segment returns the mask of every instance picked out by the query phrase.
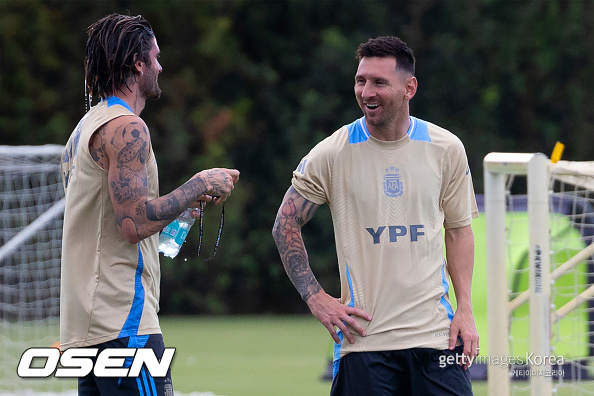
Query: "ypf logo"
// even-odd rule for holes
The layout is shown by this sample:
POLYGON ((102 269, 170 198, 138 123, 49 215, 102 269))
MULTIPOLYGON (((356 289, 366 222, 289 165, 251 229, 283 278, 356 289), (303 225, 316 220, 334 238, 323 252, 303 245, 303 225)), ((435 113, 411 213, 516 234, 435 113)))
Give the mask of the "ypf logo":
POLYGON ((399 173, 399 169, 392 167, 385 169, 384 181, 383 185, 384 189, 384 192, 387 197, 400 197, 403 193, 403 184, 399 173))

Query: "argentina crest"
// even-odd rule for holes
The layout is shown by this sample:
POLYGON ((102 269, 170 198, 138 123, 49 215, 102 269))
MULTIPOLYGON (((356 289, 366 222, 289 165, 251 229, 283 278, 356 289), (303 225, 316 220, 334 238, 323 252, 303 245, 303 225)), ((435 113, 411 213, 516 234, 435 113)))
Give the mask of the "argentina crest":
POLYGON ((393 166, 385 169, 384 182, 383 184, 384 188, 384 192, 387 197, 400 197, 403 193, 403 184, 399 173, 399 169, 395 168, 393 166))

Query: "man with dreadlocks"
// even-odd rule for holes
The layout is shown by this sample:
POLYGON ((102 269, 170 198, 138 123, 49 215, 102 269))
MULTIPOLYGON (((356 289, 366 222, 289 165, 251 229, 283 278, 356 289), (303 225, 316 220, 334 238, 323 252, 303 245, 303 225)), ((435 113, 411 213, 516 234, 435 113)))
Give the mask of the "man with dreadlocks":
MULTIPOLYGON (((213 201, 219 205, 227 199, 239 177, 238 170, 218 168, 201 171, 169 194, 159 197, 157 167, 148 128, 140 116, 147 100, 159 98, 158 76, 162 69, 158 60, 159 48, 150 24, 143 17, 112 14, 101 19, 88 28, 85 64, 87 104, 91 101, 88 96, 100 98, 100 102, 89 109, 73 131, 62 157, 62 172, 66 198, 63 233, 60 322, 60 348, 93 346, 101 351, 106 348, 152 348, 160 360, 165 348, 157 316, 159 296, 160 271, 158 252, 158 232, 190 206, 197 207, 200 201, 213 201)), ((100 378, 91 373, 79 380, 79 394, 173 394, 170 372, 163 378, 154 378, 143 368, 139 378, 100 378)))

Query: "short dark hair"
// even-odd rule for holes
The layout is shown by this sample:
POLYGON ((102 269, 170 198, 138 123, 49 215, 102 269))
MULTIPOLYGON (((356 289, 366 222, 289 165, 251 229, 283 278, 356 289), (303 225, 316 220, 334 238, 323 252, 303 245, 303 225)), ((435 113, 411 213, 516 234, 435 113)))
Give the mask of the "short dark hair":
POLYGON ((129 90, 128 79, 135 74, 134 62, 140 60, 150 64, 150 58, 148 54, 152 47, 152 39, 154 35, 151 25, 141 16, 128 16, 117 14, 112 14, 100 19, 87 28, 88 37, 86 48, 86 56, 84 62, 86 86, 91 97, 97 95, 102 98, 114 95, 116 91, 121 91, 125 85, 129 90))
POLYGON ((408 47, 406 43, 399 38, 394 36, 381 36, 374 39, 369 39, 367 42, 360 44, 355 53, 358 61, 360 61, 364 57, 378 57, 382 58, 387 57, 394 57, 396 60, 397 68, 409 72, 413 77, 415 74, 415 63, 416 61, 412 50, 408 47))

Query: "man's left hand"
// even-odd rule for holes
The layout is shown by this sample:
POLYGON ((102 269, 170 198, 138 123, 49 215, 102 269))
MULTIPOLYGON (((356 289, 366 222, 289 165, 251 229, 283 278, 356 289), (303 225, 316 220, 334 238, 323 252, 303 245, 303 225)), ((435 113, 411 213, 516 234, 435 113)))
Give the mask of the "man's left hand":
POLYGON ((452 350, 456 347, 456 342, 459 336, 463 343, 463 351, 464 359, 460 360, 460 365, 466 370, 471 366, 480 350, 479 345, 479 337, 472 312, 473 311, 460 309, 456 311, 450 326, 450 332, 449 349, 452 350))

